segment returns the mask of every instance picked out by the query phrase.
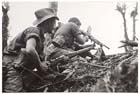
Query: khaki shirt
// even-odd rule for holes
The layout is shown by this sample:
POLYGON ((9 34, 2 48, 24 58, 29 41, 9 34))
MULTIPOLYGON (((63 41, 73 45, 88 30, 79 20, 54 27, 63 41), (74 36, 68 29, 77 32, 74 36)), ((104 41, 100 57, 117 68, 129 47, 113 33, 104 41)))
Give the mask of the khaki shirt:
POLYGON ((64 47, 68 48, 72 48, 71 47, 76 39, 77 39, 77 37, 80 32, 78 26, 75 24, 70 22, 66 24, 65 24, 58 29, 55 34, 53 39, 53 43, 56 44, 56 45, 61 47, 62 48, 66 48, 64 47))

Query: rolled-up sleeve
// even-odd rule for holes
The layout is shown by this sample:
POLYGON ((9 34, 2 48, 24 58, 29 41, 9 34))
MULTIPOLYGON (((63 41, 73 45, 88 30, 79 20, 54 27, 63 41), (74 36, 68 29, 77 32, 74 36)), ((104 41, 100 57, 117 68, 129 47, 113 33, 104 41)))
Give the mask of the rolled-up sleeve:
POLYGON ((65 41, 64 37, 65 36, 59 35, 55 37, 52 42, 54 45, 58 47, 62 47, 64 45, 65 41))
POLYGON ((40 37, 39 36, 39 29, 38 29, 35 27, 29 27, 29 29, 28 27, 24 33, 25 37, 25 41, 26 41, 31 38, 33 38, 37 41, 35 42, 39 41, 40 37))

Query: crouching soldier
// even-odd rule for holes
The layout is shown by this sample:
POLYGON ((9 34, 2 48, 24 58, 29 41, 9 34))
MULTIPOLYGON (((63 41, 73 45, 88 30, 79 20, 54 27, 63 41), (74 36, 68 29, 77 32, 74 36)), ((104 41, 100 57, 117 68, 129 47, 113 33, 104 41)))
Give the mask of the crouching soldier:
POLYGON ((58 20, 58 17, 54 14, 56 14, 54 10, 49 8, 44 8, 39 10, 38 10, 35 12, 36 20, 33 24, 37 26, 35 27, 30 27, 26 29, 15 37, 11 42, 10 44, 5 50, 3 58, 3 67, 6 71, 3 76, 4 76, 5 80, 3 84, 3 92, 24 92, 23 81, 22 79, 24 75, 23 71, 27 69, 32 70, 36 68, 39 71, 43 72, 47 71, 45 70, 47 66, 44 66, 44 65, 40 57, 41 57, 43 50, 44 44, 43 46, 44 38, 44 34, 48 32, 50 34, 53 29, 54 28, 56 19, 58 20), (25 58, 23 59, 22 64, 18 64, 19 66, 18 65, 17 67, 17 62, 21 61, 18 57, 20 57, 21 53, 24 54, 25 54, 25 58), (24 49, 24 50, 21 49, 25 48, 24 49), (24 69, 19 69, 22 68, 24 69), (17 60, 19 59, 19 61, 17 60))
MULTIPOLYGON (((81 23, 79 19, 75 17, 71 18, 68 22, 69 23, 64 24, 58 29, 54 35, 54 37, 51 45, 47 47, 47 48, 45 52, 46 55, 44 56, 46 56, 45 59, 51 61, 49 60, 54 59, 62 55, 66 55, 64 54, 72 52, 74 51, 73 47, 74 43, 75 42, 79 44, 83 44, 85 43, 87 39, 82 34, 80 31, 80 29, 81 23)), ((64 61, 66 58, 66 60, 69 58, 65 57, 64 56, 64 61)))

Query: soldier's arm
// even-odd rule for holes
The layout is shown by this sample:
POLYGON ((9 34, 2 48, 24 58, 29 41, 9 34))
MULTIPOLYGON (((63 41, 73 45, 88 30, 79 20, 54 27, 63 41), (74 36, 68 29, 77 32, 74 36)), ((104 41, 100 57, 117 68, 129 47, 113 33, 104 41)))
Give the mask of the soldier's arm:
POLYGON ((26 51, 28 55, 28 57, 29 55, 31 59, 34 63, 39 71, 41 70, 40 66, 41 62, 38 54, 35 48, 36 48, 36 42, 35 38, 31 38, 27 40, 26 45, 26 51))

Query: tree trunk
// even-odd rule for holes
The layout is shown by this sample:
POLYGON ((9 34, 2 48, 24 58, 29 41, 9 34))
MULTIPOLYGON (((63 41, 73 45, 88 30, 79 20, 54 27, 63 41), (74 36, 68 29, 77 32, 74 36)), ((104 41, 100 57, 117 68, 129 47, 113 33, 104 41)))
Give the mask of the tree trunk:
MULTIPOLYGON (((123 22, 124 26, 124 37, 127 42, 129 39, 128 37, 126 24, 125 14, 126 13, 122 14, 124 23, 123 22)), ((126 45, 124 48, 126 52, 128 51, 128 47, 126 45)))
MULTIPOLYGON (((116 11, 117 9, 121 14, 123 18, 124 31, 124 35, 125 41, 129 41, 129 38, 127 32, 126 20, 125 16, 126 12, 126 5, 125 4, 122 6, 121 7, 119 3, 117 6, 117 7, 116 11)), ((124 46, 126 52, 132 49, 131 47, 124 46)))
POLYGON ((7 13, 9 10, 9 3, 7 2, 3 2, 2 9, 3 14, 2 19, 2 47, 3 51, 4 49, 7 45, 8 35, 8 30, 9 18, 7 13))
POLYGON ((125 14, 121 15, 123 16, 124 24, 124 34, 125 40, 129 40, 128 36, 127 31, 126 23, 125 14))
POLYGON ((55 11, 57 15, 58 7, 58 2, 54 1, 55 2, 49 2, 49 8, 53 8, 55 11))
POLYGON ((133 39, 131 40, 135 41, 136 37, 136 33, 135 29, 136 25, 136 17, 138 13, 137 11, 138 7, 138 3, 137 1, 135 9, 131 12, 131 16, 133 20, 133 39))
POLYGON ((133 41, 135 41, 135 33, 136 35, 135 28, 135 17, 133 17, 133 41))

